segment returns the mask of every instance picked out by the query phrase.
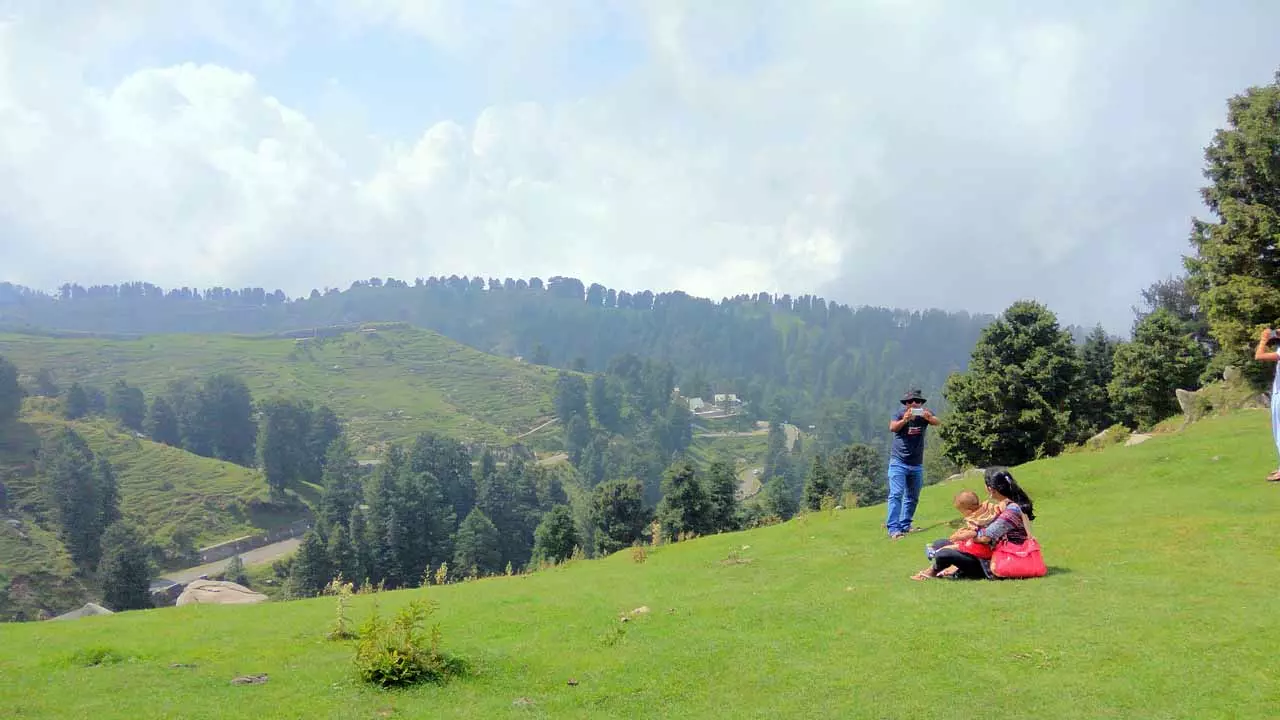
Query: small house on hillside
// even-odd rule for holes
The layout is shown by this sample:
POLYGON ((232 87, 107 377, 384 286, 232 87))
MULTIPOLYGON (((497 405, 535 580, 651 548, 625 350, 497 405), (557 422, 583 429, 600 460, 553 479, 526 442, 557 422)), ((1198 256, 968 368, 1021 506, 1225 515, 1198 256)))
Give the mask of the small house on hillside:
POLYGON ((689 398, 687 401, 689 410, 692 412, 697 413, 707 405, 702 398, 689 398))

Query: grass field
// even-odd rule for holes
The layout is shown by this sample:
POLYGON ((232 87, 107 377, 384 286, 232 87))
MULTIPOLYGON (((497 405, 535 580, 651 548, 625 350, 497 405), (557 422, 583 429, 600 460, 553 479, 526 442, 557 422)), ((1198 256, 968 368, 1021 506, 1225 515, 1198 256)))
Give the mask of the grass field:
MULTIPOLYGON (((923 565, 922 546, 955 519, 949 498, 960 486, 944 484, 926 489, 916 521, 932 530, 897 543, 883 538, 879 508, 813 514, 778 526, 655 548, 641 564, 628 551, 527 576, 378 595, 384 612, 424 595, 437 600, 446 648, 473 661, 479 673, 446 686, 391 692, 364 689, 350 676, 351 645, 323 639, 335 606, 331 599, 241 607, 192 606, 57 623, 0 626, 0 716, 130 718, 377 718, 384 717, 869 718, 1272 718, 1280 704, 1280 684, 1271 665, 1280 636, 1273 568, 1280 539, 1280 488, 1262 481, 1276 463, 1264 412, 1242 412, 1144 443, 1034 463, 1015 471, 1036 500, 1036 525, 1052 574, 1040 580, 996 582, 910 581, 907 576, 923 565), (114 652, 119 661, 84 668, 84 652, 96 648, 114 652), (232 686, 232 677, 268 672, 265 685, 232 686), (623 625, 618 616, 642 605, 652 610, 623 625)), ((363 619, 373 598, 357 597, 353 616, 363 619)))
MULTIPOLYGON (((201 379, 216 371, 229 371, 243 378, 257 399, 279 393, 327 404, 349 422, 349 433, 360 448, 391 440, 405 441, 428 429, 464 440, 505 443, 550 417, 554 371, 478 352, 430 331, 396 325, 379 327, 376 332, 353 331, 332 337, 292 338, 219 335, 163 335, 123 340, 0 333, 0 355, 12 360, 25 375, 47 368, 64 387, 76 380, 104 387, 122 377, 152 397, 174 379, 201 379)), ((523 441, 536 443, 537 433, 523 441)))

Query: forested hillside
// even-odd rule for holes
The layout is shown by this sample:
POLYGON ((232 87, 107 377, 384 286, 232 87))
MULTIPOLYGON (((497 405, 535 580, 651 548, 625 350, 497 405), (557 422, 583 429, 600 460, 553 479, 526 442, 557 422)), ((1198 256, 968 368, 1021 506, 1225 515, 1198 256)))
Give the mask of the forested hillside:
POLYGON ((911 313, 878 308, 852 308, 812 296, 745 295, 716 302, 681 293, 621 292, 569 278, 502 280, 452 276, 405 281, 379 278, 354 283, 346 290, 313 291, 308 298, 289 299, 281 291, 180 288, 168 290, 146 283, 88 287, 66 284, 54 295, 0 283, 0 324, 97 333, 257 333, 291 331, 355 322, 402 321, 435 331, 485 352, 568 369, 603 371, 613 359, 628 355, 670 362, 677 369, 676 383, 687 397, 709 397, 714 393, 734 393, 746 400, 755 418, 780 418, 804 426, 826 422, 848 427, 850 440, 878 437, 882 418, 909 384, 936 394, 951 371, 962 369, 987 317, 937 311, 911 313))

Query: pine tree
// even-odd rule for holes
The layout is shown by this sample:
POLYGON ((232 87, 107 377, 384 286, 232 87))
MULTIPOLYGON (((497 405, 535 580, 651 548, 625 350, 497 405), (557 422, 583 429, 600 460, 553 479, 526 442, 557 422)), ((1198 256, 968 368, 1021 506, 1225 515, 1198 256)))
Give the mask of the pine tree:
POLYGON ((97 478, 97 486, 96 491, 98 506, 98 525, 104 529, 117 522, 120 518, 118 490, 118 482, 113 468, 105 458, 99 457, 96 462, 95 471, 97 478))
POLYGON ((182 438, 178 416, 168 400, 163 397, 156 397, 152 403, 145 426, 147 435, 154 441, 174 447, 182 447, 182 438))
POLYGON ((536 529, 533 556, 534 563, 544 561, 554 564, 561 563, 571 556, 575 547, 581 546, 571 509, 566 505, 557 505, 544 515, 536 529))
POLYGON ((1090 334, 1080 349, 1081 371, 1079 390, 1073 410, 1073 419, 1079 426, 1078 433, 1079 437, 1089 437, 1111 426, 1117 421, 1107 389, 1112 380, 1116 345, 1099 324, 1090 334))
POLYGON ((148 541, 136 527, 126 522, 116 522, 107 529, 102 538, 102 559, 99 569, 103 590, 103 604, 108 608, 117 612, 151 607, 150 582, 153 572, 148 541))
POLYGON ((108 402, 108 410, 110 417, 120 423, 123 427, 137 431, 142 431, 146 416, 147 408, 145 398, 141 390, 131 386, 123 380, 118 380, 111 387, 108 402))
POLYGON ((359 467, 345 438, 339 437, 330 444, 324 465, 323 478, 324 491, 321 500, 320 520, 326 529, 349 524, 354 510, 362 500, 363 490, 359 475, 359 467))
POLYGON ((739 482, 732 465, 724 461, 714 461, 707 468, 704 477, 709 503, 708 525, 710 532, 722 532, 740 529, 738 490, 739 482))
POLYGON ((823 458, 815 456, 803 489, 803 505, 810 510, 820 510, 824 498, 834 499, 837 493, 837 486, 827 465, 823 458))
POLYGON ((84 388, 78 383, 73 383, 69 389, 63 403, 63 415, 66 419, 71 420, 81 419, 89 414, 89 398, 84 388))
POLYGON ((1176 396, 1177 389, 1195 390, 1198 386, 1198 379, 1207 362, 1203 348, 1187 333, 1184 325, 1168 310, 1161 309, 1149 315, 1138 324, 1133 341, 1120 346, 1115 352, 1113 377, 1109 387, 1110 398, 1116 413, 1125 421, 1143 428, 1149 428, 1164 419, 1177 414, 1180 409, 1176 396))
POLYGON ((101 538, 105 527, 102 521, 112 514, 111 505, 104 505, 104 489, 114 495, 114 489, 102 488, 104 475, 88 445, 80 435, 69 429, 62 429, 45 441, 41 451, 39 472, 43 477, 49 506, 52 511, 59 535, 76 565, 82 569, 91 570, 97 566, 101 551, 101 538))
POLYGON ((22 388, 19 384, 17 368, 5 358, 0 357, 0 426, 16 418, 20 412, 23 394, 22 388))
POLYGON ((798 511, 798 504, 785 478, 776 477, 765 483, 762 501, 765 512, 784 520, 790 519, 798 511))
POLYGON ((501 571, 501 557, 497 527, 478 509, 474 509, 459 526, 456 537, 453 567, 460 572, 488 575, 501 571))
POLYGON ((606 482, 596 487, 592 497, 592 518, 596 528, 596 555, 608 555, 631 545, 640 538, 649 519, 644 507, 643 486, 636 480, 606 482))
POLYGON ((983 330, 966 372, 950 376, 943 391, 953 411, 939 429, 946 455, 960 465, 994 465, 1015 466, 1034 459, 1057 455, 1073 438, 1070 411, 1081 366, 1070 334, 1060 329, 1055 315, 1038 302, 1020 301, 1010 306, 996 321, 983 330))
POLYGON ((294 558, 291 573, 291 585, 294 593, 302 597, 309 597, 318 595, 333 577, 327 549, 320 535, 314 530, 308 530, 304 535, 300 546, 294 558))
POLYGON ((343 525, 338 525, 331 531, 328 549, 329 558, 334 577, 341 575, 344 581, 360 582, 364 575, 359 561, 359 557, 356 549, 352 543, 347 529, 343 525))
POLYGON ((1271 371, 1254 362, 1249 351, 1259 329, 1280 322, 1280 245, 1276 228, 1280 226, 1280 166, 1275 149, 1280 146, 1280 71, 1271 84, 1251 88, 1227 100, 1227 127, 1218 130, 1205 152, 1205 175, 1210 184, 1201 190, 1203 201, 1215 220, 1194 220, 1190 241, 1196 255, 1185 259, 1189 286, 1227 362, 1246 364, 1255 383, 1271 378, 1271 371))
POLYGON ((704 534, 708 533, 711 506, 706 493, 691 463, 683 461, 672 466, 665 475, 662 484, 663 498, 657 507, 657 517, 661 524, 664 535, 673 538, 685 533, 704 534))

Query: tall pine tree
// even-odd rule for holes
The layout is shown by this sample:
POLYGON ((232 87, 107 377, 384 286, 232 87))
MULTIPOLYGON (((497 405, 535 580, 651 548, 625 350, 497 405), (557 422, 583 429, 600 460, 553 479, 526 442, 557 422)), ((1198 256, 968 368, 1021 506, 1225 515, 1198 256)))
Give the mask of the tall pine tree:
POLYGON ((126 522, 117 522, 108 527, 102 538, 102 559, 99 569, 103 590, 103 604, 115 612, 151 608, 150 581, 154 570, 149 551, 149 542, 135 526, 126 522))

